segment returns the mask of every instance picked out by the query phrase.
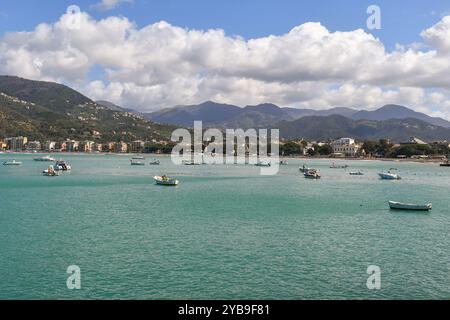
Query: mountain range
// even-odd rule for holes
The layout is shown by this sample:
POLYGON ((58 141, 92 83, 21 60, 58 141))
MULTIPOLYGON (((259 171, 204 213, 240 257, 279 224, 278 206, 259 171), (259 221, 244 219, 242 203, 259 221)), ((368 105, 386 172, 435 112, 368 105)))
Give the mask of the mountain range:
POLYGON ((173 108, 161 110, 143 115, 148 119, 161 123, 168 123, 188 127, 192 127, 194 120, 202 121, 205 126, 235 127, 250 128, 258 128, 267 127, 281 121, 293 121, 304 117, 315 116, 321 116, 340 115, 355 120, 369 120, 382 121, 392 119, 407 119, 409 118, 421 120, 436 126, 450 128, 450 122, 441 118, 431 117, 425 114, 414 111, 406 107, 398 105, 386 105, 376 110, 370 111, 363 110, 359 111, 351 108, 339 107, 323 110, 285 108, 281 108, 273 104, 267 103, 254 106, 247 106, 242 108, 234 105, 216 103, 211 101, 208 101, 198 105, 178 106, 173 108))
POLYGON ((211 127, 238 128, 261 128, 270 126, 282 120, 291 121, 308 116, 340 114, 338 115, 351 116, 358 111, 348 108, 336 108, 320 111, 309 109, 281 108, 273 104, 268 103, 252 106, 247 106, 243 108, 233 105, 216 103, 211 101, 207 101, 198 105, 177 106, 173 108, 165 109, 144 115, 145 118, 159 123, 166 123, 178 125, 186 127, 192 127, 194 121, 202 121, 204 126, 211 127))
POLYGON ((231 128, 279 128, 281 137, 288 139, 326 140, 347 136, 362 140, 388 138, 398 142, 405 141, 414 136, 426 141, 450 140, 450 122, 414 111, 406 107, 397 105, 387 105, 377 110, 369 111, 341 107, 324 110, 281 108, 271 103, 242 107, 208 101, 198 105, 179 106, 151 113, 141 113, 104 100, 96 102, 76 91, 64 85, 51 82, 34 81, 11 76, 0 76, 0 137, 23 135, 36 140, 54 139, 58 140, 67 138, 79 140, 98 139, 95 131, 100 132, 102 141, 131 141, 139 139, 146 140, 168 140, 172 131, 178 127, 192 127, 194 120, 202 120, 204 127, 231 128))
POLYGON ((355 120, 339 115, 332 115, 328 116, 316 116, 304 117, 294 121, 283 121, 273 126, 280 129, 280 137, 287 139, 296 139, 303 138, 309 140, 326 140, 331 138, 348 137, 352 137, 361 140, 369 140, 390 139, 394 142, 404 142, 409 141, 411 137, 416 137, 422 140, 431 142, 433 141, 450 140, 450 128, 436 126, 421 120, 412 118, 400 119, 391 119, 379 121, 362 119, 360 120, 355 120))
POLYGON ((304 138, 317 140, 337 138, 345 136, 349 136, 359 139, 375 139, 388 138, 398 142, 408 140, 413 136, 429 141, 450 139, 450 122, 444 119, 429 116, 399 105, 387 105, 372 111, 363 110, 359 111, 351 108, 339 107, 323 110, 283 108, 267 103, 254 106, 239 107, 234 105, 216 103, 209 101, 198 105, 179 106, 143 115, 144 117, 156 122, 192 127, 194 120, 203 121, 203 127, 234 128, 279 128, 281 137, 292 139, 304 138))
POLYGON ((33 140, 59 140, 67 138, 79 140, 90 140, 99 139, 99 135, 93 133, 98 131, 102 141, 132 141, 138 139, 146 139, 167 140, 175 126, 157 124, 125 110, 113 110, 95 102, 78 92, 64 85, 51 82, 34 81, 12 76, 0 76, 0 137, 24 135, 33 140))

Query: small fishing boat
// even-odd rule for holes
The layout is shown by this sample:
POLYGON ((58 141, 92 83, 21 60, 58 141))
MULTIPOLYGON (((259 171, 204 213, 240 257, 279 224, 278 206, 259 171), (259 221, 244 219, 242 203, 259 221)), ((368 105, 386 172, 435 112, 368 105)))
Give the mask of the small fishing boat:
POLYGON ((334 162, 330 167, 330 168, 335 169, 344 169, 348 168, 348 165, 336 165, 334 162))
POLYGON ((3 165, 8 166, 15 166, 22 165, 22 162, 16 161, 17 160, 13 160, 11 161, 7 161, 3 162, 3 165))
POLYGON ((202 165, 199 163, 197 163, 192 160, 183 160, 182 163, 183 165, 187 165, 191 166, 196 165, 202 165))
POLYGON ((400 180, 401 178, 398 174, 392 173, 389 171, 386 173, 382 172, 378 174, 382 180, 400 180))
POLYGON ((137 159, 131 159, 131 165, 134 166, 144 166, 145 164, 146 163, 141 160, 137 159))
POLYGON ((148 164, 150 165, 160 165, 160 161, 156 159, 155 159, 148 164))
POLYGON ((161 176, 155 176, 154 179, 157 185, 172 186, 177 186, 179 183, 179 181, 175 179, 169 177, 165 175, 161 176))
POLYGON ((263 167, 271 167, 271 163, 269 162, 260 161, 254 166, 263 167))
POLYGON ((357 176, 361 176, 365 174, 361 171, 353 171, 348 173, 350 174, 348 175, 357 176))
POLYGON ((48 169, 44 170, 43 173, 44 176, 54 177, 55 176, 59 176, 59 172, 55 170, 53 166, 49 166, 48 169))
POLYGON ((53 162, 57 161, 52 157, 51 158, 48 154, 47 156, 39 157, 40 158, 36 158, 32 159, 35 161, 44 162, 53 162))
POLYGON ((415 204, 403 203, 391 201, 389 201, 389 203, 390 209, 403 210, 422 211, 430 211, 432 208, 432 203, 425 204, 423 205, 415 204))
POLYGON ((58 160, 54 166, 54 169, 57 171, 69 171, 71 170, 71 166, 67 164, 64 160, 58 160))
POLYGON ((317 170, 313 169, 310 170, 304 173, 304 177, 308 179, 319 179, 322 177, 318 174, 317 170))
POLYGON ((288 161, 286 160, 280 160, 279 164, 282 165, 288 165, 288 161))
POLYGON ((304 164, 303 167, 299 168, 300 172, 305 173, 311 170, 315 170, 314 169, 306 167, 304 164))
POLYGON ((450 167, 450 160, 446 160, 446 161, 440 164, 441 167, 450 167))

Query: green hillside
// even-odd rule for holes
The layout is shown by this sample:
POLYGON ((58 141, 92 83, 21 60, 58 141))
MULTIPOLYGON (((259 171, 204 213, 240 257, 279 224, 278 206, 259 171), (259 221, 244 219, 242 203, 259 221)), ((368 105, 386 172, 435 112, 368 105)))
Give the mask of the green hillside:
POLYGON ((170 138, 170 134, 177 127, 168 125, 161 125, 144 119, 140 116, 132 113, 112 110, 98 104, 76 91, 64 85, 48 82, 33 81, 11 76, 0 76, 0 137, 24 135, 31 139, 42 140, 48 139, 52 140, 71 139, 82 140, 87 139, 103 141, 131 141, 139 139, 146 140, 166 140, 170 138), (102 138, 96 138, 93 134, 94 130, 100 132, 102 138))

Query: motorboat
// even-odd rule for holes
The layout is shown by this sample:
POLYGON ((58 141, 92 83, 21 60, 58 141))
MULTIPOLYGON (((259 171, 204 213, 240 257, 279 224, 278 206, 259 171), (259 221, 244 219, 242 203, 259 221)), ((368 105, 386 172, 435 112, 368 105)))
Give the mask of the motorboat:
POLYGON ((259 161, 256 165, 256 166, 261 167, 271 167, 271 163, 269 162, 259 161))
POLYGON ((48 169, 44 170, 43 173, 44 176, 54 177, 55 176, 59 176, 59 171, 56 171, 53 166, 49 166, 48 169))
POLYGON ((288 165, 288 161, 286 160, 280 160, 279 164, 282 165, 288 165))
POLYGON ((13 160, 11 161, 7 161, 3 162, 3 165, 8 166, 15 166, 22 165, 22 162, 16 161, 17 160, 13 160))
POLYGON ((330 167, 330 168, 335 169, 344 169, 348 168, 348 165, 336 165, 334 162, 330 167))
POLYGON ((71 170, 71 166, 67 164, 64 160, 58 160, 54 166, 55 171, 69 171, 71 170))
POLYGON ((200 163, 196 163, 195 161, 191 160, 183 160, 182 163, 184 165, 191 165, 189 166, 196 165, 200 165, 200 163))
POLYGON ((148 164, 150 165, 160 165, 160 161, 156 159, 155 159, 148 164))
POLYGON ((145 162, 140 159, 132 158, 131 161, 131 165, 134 166, 144 166, 145 164, 145 162))
POLYGON ((423 211, 430 211, 432 208, 432 203, 424 204, 423 205, 417 204, 403 203, 399 202, 389 201, 389 203, 390 209, 401 210, 423 211))
POLYGON ((386 173, 382 172, 378 174, 382 180, 400 180, 401 178, 398 174, 394 173, 392 173, 389 171, 386 173))
POLYGON ((299 168, 300 172, 305 173, 311 170, 315 170, 310 168, 309 168, 304 165, 302 166, 304 167, 299 168))
POLYGON ((52 157, 51 158, 48 154, 47 156, 39 157, 40 158, 36 158, 32 159, 35 161, 44 162, 53 162, 57 161, 52 157))
POLYGON ((308 179, 319 179, 322 177, 318 174, 317 170, 313 169, 310 170, 304 173, 304 177, 308 179))
POLYGON ((172 186, 177 186, 179 183, 179 181, 175 179, 169 177, 165 175, 161 176, 155 176, 154 179, 157 185, 172 186))
POLYGON ((440 164, 441 167, 450 167, 450 160, 446 160, 446 161, 440 164))
POLYGON ((365 174, 361 171, 353 171, 348 173, 350 174, 348 175, 357 176, 361 176, 365 174))

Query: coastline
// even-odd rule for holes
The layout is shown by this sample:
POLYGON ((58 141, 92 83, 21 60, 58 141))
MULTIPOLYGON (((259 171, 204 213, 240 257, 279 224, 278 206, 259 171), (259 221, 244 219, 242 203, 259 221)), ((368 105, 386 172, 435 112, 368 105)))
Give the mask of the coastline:
MULTIPOLYGON (((288 156, 284 157, 279 157, 288 160, 303 160, 307 161, 318 160, 328 160, 332 162, 351 161, 373 161, 390 162, 413 163, 425 163, 438 164, 443 162, 445 158, 437 159, 436 158, 430 159, 394 158, 355 158, 351 157, 335 158, 323 156, 316 156, 312 157, 304 156, 288 156)), ((0 152, 0 155, 34 155, 38 156, 45 155, 68 155, 91 156, 123 156, 121 157, 134 156, 139 155, 144 156, 148 155, 150 157, 161 157, 170 156, 170 154, 152 153, 116 153, 94 152, 39 152, 9 151, 0 152)))

